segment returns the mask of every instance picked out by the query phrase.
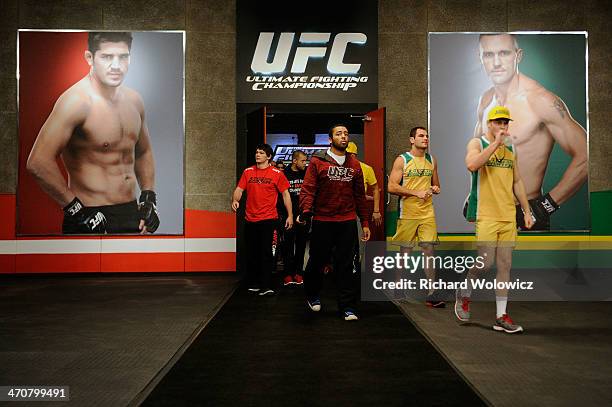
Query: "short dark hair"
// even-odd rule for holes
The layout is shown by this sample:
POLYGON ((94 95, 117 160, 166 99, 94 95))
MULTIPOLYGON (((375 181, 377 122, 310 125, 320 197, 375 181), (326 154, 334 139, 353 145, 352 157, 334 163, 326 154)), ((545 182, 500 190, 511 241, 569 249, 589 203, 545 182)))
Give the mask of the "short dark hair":
POLYGON ((127 45, 129 50, 131 50, 132 38, 132 34, 129 32, 88 32, 88 49, 91 53, 95 55, 95 52, 100 49, 100 44, 103 42, 125 42, 127 45))
POLYGON ((414 127, 410 130, 409 137, 413 138, 415 137, 418 130, 420 129, 426 131, 428 130, 424 127, 420 126, 415 126, 417 127, 414 127))
POLYGON ((515 49, 515 50, 519 50, 519 46, 517 36, 513 34, 500 32, 501 33, 492 33, 480 34, 479 37, 479 45, 483 37, 488 36, 493 36, 506 35, 510 36, 513 41, 515 49))
POLYGON ((259 150, 261 150, 265 152, 265 153, 269 158, 269 162, 273 160, 272 159, 273 152, 272 148, 269 144, 261 143, 256 146, 256 151, 259 150))
POLYGON ((344 124, 335 124, 330 128, 328 132, 329 138, 332 138, 334 129, 338 127, 345 127, 348 131, 348 127, 344 124))
POLYGON ((300 150, 294 150, 292 154, 292 160, 294 159, 298 159, 300 155, 307 157, 306 153, 304 151, 300 150))

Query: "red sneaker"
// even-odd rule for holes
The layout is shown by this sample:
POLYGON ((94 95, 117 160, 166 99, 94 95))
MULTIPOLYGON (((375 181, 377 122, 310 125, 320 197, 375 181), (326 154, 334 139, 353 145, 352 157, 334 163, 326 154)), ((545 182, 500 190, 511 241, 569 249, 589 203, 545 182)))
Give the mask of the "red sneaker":
POLYGON ((283 281, 283 285, 286 286, 290 285, 295 284, 294 280, 293 280, 292 276, 288 275, 286 276, 285 276, 283 281))
POLYGON ((507 315, 509 314, 504 314, 501 318, 497 318, 493 329, 497 331, 502 331, 510 334, 523 332, 523 328, 519 325, 514 323, 512 319, 507 315))
POLYGON ((460 289, 456 289, 456 299, 454 307, 455 314, 458 320, 464 322, 469 321, 471 315, 470 310, 470 298, 461 296, 461 293, 460 289))
POLYGON ((301 285, 303 284, 303 277, 301 275, 297 274, 293 277, 294 280, 294 284, 301 285))

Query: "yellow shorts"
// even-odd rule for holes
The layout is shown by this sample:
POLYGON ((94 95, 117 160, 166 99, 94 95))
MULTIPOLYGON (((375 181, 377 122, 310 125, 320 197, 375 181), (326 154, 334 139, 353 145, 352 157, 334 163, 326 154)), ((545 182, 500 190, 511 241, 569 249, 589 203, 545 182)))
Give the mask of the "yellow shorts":
POLYGON ((430 217, 422 219, 397 219, 397 229, 396 234, 392 237, 391 241, 400 246, 405 247, 413 247, 418 239, 418 241, 420 246, 427 244, 438 244, 438 238, 435 217, 430 217))
POLYGON ((500 246, 509 247, 513 247, 516 245, 517 235, 517 226, 515 221, 504 221, 482 220, 476 220, 476 235, 477 245, 482 246, 491 246, 496 247, 500 246))

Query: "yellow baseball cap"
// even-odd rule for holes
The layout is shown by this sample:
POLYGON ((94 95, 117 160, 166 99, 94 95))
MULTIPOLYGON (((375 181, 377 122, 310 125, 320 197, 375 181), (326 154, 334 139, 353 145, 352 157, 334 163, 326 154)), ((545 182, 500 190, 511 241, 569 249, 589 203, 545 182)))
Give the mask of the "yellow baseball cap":
POLYGON ((512 120, 510 116, 510 113, 508 108, 503 106, 496 106, 490 110, 488 114, 487 120, 505 119, 512 120))
POLYGON ((350 153, 357 154, 358 149, 356 144, 355 143, 351 141, 350 143, 349 141, 347 148, 346 147, 346 152, 350 153))

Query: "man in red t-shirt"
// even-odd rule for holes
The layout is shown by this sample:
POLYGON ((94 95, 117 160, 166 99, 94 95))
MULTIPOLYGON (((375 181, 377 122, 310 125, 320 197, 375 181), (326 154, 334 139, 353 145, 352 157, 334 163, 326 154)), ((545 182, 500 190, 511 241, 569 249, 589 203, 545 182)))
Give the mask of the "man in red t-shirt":
POLYGON ((362 240, 367 241, 370 237, 369 222, 371 218, 371 212, 366 201, 362 169, 354 154, 346 153, 349 140, 349 133, 345 125, 336 125, 329 130, 330 149, 313 154, 305 175, 300 194, 300 214, 297 220, 300 224, 308 219, 313 218, 310 248, 310 260, 304 277, 304 281, 307 303, 311 310, 317 312, 321 310, 320 293, 322 282, 322 271, 326 263, 333 257, 334 269, 337 278, 338 306, 343 318, 348 321, 357 320, 358 316, 355 308, 357 300, 356 279, 352 264, 354 248, 354 242, 358 239, 356 217, 360 218, 363 234, 362 240))
POLYGON ((267 144, 261 144, 256 147, 255 159, 256 165, 249 167, 244 170, 236 188, 233 193, 232 208, 235 213, 239 207, 239 202, 245 189, 247 193, 246 208, 246 225, 245 229, 247 253, 247 282, 249 291, 258 292, 260 296, 275 295, 270 282, 273 264, 272 246, 273 234, 278 220, 277 203, 278 193, 282 194, 283 202, 288 214, 285 224, 285 229, 290 229, 293 225, 292 205, 289 190, 289 184, 282 171, 270 165, 270 161, 273 153, 271 146, 267 144))

